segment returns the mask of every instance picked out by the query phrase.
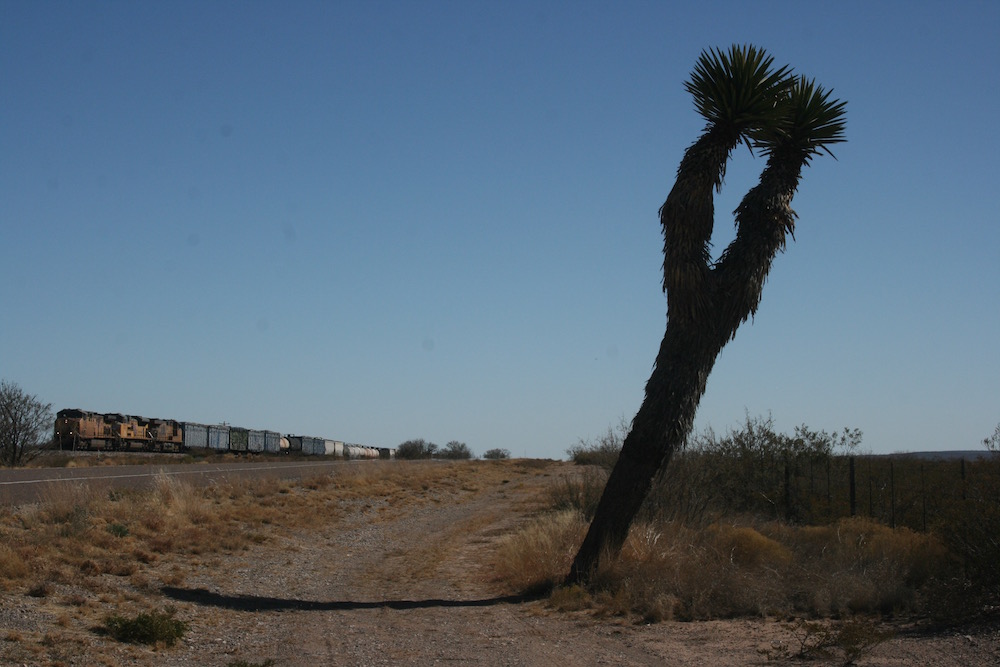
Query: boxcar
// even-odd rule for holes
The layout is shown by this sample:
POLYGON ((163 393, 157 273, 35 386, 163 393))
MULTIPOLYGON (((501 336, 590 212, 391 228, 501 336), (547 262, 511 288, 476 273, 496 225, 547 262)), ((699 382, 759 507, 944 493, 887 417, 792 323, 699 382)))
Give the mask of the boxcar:
POLYGON ((208 428, 208 445, 210 449, 225 451, 229 449, 230 439, 230 427, 227 425, 210 425, 208 428))
POLYGON ((264 431, 264 451, 270 453, 279 453, 282 451, 281 444, 282 439, 279 433, 272 431, 264 431))
POLYGON ((247 429, 238 427, 230 427, 229 448, 230 451, 239 452, 247 452, 249 444, 249 432, 247 429))
POLYGON ((183 434, 185 447, 189 448, 208 449, 208 426, 199 423, 183 422, 183 434))
POLYGON ((323 455, 325 452, 325 443, 322 438, 302 436, 302 453, 310 455, 323 455))
POLYGON ((263 431, 251 429, 248 432, 247 452, 259 453, 264 451, 265 435, 263 431))

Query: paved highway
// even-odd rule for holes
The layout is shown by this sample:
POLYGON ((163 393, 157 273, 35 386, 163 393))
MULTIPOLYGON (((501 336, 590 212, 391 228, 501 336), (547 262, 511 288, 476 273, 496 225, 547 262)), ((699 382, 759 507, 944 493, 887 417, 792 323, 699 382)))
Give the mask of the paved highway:
POLYGON ((124 488, 140 489, 152 487, 159 476, 174 477, 194 485, 212 485, 236 479, 262 479, 267 478, 296 479, 329 473, 333 467, 354 464, 378 464, 373 461, 295 461, 291 462, 241 462, 214 464, 170 464, 107 466, 80 468, 25 468, 0 470, 0 505, 17 505, 37 502, 60 494, 68 487, 81 487, 92 493, 105 492, 111 489, 124 488))

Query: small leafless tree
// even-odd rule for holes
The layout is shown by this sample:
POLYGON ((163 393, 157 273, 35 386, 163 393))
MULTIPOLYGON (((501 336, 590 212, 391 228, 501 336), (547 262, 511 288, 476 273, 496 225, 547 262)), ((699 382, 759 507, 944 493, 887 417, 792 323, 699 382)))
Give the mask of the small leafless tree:
POLYGON ((11 466, 22 465, 38 454, 44 446, 51 441, 50 435, 53 423, 51 404, 41 402, 36 396, 26 393, 15 383, 3 379, 0 383, 0 465, 11 466))
POLYGON ((998 423, 993 434, 983 440, 983 444, 987 449, 989 451, 995 454, 1000 453, 1000 423, 998 423))

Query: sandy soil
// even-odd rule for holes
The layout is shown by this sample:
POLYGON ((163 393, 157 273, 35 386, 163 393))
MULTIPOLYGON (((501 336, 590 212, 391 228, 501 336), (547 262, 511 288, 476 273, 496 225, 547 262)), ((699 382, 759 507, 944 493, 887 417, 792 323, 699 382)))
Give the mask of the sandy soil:
MULTIPOLYGON (((536 492, 552 478, 526 467, 506 473, 506 482, 444 494, 405 510, 378 499, 349 502, 340 507, 341 520, 317 530, 278 530, 266 542, 238 555, 210 558, 195 565, 166 558, 156 566, 178 584, 162 587, 153 575, 147 589, 137 589, 128 580, 107 575, 108 601, 123 598, 141 609, 172 604, 190 629, 174 648, 124 645, 95 633, 93 622, 60 611, 54 601, 73 594, 65 589, 47 599, 9 593, 0 598, 0 665, 270 665, 279 666, 464 664, 490 666, 543 665, 766 665, 802 663, 792 657, 799 646, 789 624, 763 619, 644 625, 622 618, 597 618, 588 612, 560 613, 549 608, 543 600, 524 600, 506 593, 490 573, 491 551, 497 538, 535 511, 536 492)), ((909 633, 901 626, 896 637, 873 649, 858 665, 1000 665, 1000 637, 995 629, 925 636, 909 633)), ((842 664, 837 656, 812 664, 842 664)))

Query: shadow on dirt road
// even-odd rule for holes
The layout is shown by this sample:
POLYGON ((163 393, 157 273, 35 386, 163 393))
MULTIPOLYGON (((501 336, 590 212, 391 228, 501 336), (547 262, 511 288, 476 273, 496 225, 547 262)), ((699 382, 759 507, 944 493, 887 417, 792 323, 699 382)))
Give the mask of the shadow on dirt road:
POLYGON ((229 595, 212 592, 202 588, 190 589, 167 586, 161 588, 161 592, 167 597, 179 602, 187 602, 205 606, 218 607, 241 611, 275 611, 296 610, 301 611, 362 610, 383 608, 401 610, 435 608, 485 607, 502 604, 520 604, 541 599, 542 595, 508 595, 482 599, 460 600, 435 599, 415 600, 355 601, 315 601, 248 595, 229 595))

